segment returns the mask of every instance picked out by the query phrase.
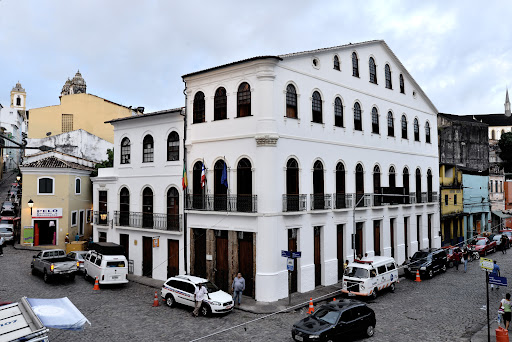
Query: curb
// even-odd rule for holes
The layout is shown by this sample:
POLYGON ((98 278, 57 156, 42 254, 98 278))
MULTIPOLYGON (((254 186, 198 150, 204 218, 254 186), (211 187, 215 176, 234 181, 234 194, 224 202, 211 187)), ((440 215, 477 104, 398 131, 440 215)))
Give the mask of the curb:
POLYGON ((42 248, 38 248, 29 246, 22 246, 18 244, 14 244, 13 247, 14 249, 19 250, 37 251, 39 251, 43 250, 42 248))

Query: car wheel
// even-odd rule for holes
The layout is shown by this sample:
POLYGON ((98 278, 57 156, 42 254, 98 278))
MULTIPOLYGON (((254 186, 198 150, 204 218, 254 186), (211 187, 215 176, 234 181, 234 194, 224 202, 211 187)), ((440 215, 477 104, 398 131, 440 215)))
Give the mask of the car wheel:
POLYGON ((89 277, 87 271, 88 270, 84 270, 83 274, 84 272, 84 279, 87 281, 89 277))
POLYGON ((368 337, 372 337, 374 334, 374 327, 371 325, 369 325, 366 329, 366 336, 368 337))
POLYGON ((31 274, 34 275, 35 275, 37 271, 36 270, 33 266, 32 264, 31 266, 31 274))
POLYGON ((174 298, 171 294, 167 294, 166 298, 165 296, 166 301, 166 305, 170 307, 174 307, 176 303, 174 298))
POLYGON ((394 294, 395 290, 395 283, 392 283, 390 286, 390 292, 393 292, 394 294))
POLYGON ((446 272, 447 268, 446 264, 444 264, 441 269, 443 271, 441 272, 446 272))
POLYGON ((429 279, 433 278, 433 271, 431 270, 429 270, 428 275, 429 279))
POLYGON ((448 267, 452 268, 454 266, 453 261, 450 261, 448 265, 448 267))
POLYGON ((371 297, 374 301, 376 299, 378 295, 377 292, 377 288, 375 288, 372 293, 371 296, 371 297))
POLYGON ((69 280, 74 281, 75 277, 75 274, 73 273, 68 276, 69 280))
POLYGON ((47 273, 46 268, 43 273, 43 279, 45 283, 49 283, 50 281, 50 277, 47 273))
POLYGON ((211 311, 211 310, 208 304, 203 304, 201 307, 200 312, 203 317, 206 317, 210 315, 211 311))

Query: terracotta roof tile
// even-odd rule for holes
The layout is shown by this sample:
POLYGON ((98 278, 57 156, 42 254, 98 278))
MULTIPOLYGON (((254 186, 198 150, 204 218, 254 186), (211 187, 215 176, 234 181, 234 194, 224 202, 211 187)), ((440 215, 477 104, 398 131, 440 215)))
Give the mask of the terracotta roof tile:
POLYGON ((93 171, 94 168, 89 167, 76 163, 62 160, 52 156, 47 158, 46 158, 30 163, 23 165, 23 167, 46 168, 67 168, 81 170, 89 171, 93 171))

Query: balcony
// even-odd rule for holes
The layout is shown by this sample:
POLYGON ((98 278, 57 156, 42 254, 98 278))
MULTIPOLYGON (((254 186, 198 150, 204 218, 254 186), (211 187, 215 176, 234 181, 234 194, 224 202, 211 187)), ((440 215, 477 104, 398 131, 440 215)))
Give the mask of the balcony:
POLYGON ((327 210, 332 208, 332 198, 331 194, 311 194, 310 197, 311 210, 327 210))
POLYGON ((107 226, 109 225, 109 213, 107 212, 102 212, 94 211, 93 214, 93 220, 94 224, 98 225, 107 226))
POLYGON ((183 224, 182 215, 172 215, 153 213, 131 212, 114 211, 114 223, 116 226, 136 228, 140 228, 161 230, 181 232, 183 224))
POLYGON ((288 212, 305 211, 307 207, 307 195, 305 194, 284 194, 282 199, 283 207, 283 212, 288 212))
POLYGON ((257 212, 257 195, 200 195, 188 194, 186 202, 186 210, 193 210, 216 211, 240 212, 255 213, 257 212))

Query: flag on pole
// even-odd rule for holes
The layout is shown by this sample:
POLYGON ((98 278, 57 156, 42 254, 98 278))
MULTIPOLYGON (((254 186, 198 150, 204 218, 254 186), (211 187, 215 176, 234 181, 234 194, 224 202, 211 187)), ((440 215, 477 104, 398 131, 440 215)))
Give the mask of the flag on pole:
POLYGON ((185 164, 183 168, 182 185, 184 191, 186 189, 188 185, 186 169, 185 164))
POLYGON ((223 169, 221 177, 221 184, 222 184, 227 188, 228 188, 227 173, 226 163, 224 161, 223 169))
POLYGON ((203 161, 202 165, 201 176, 201 187, 204 188, 205 186, 206 181, 205 166, 203 161))

